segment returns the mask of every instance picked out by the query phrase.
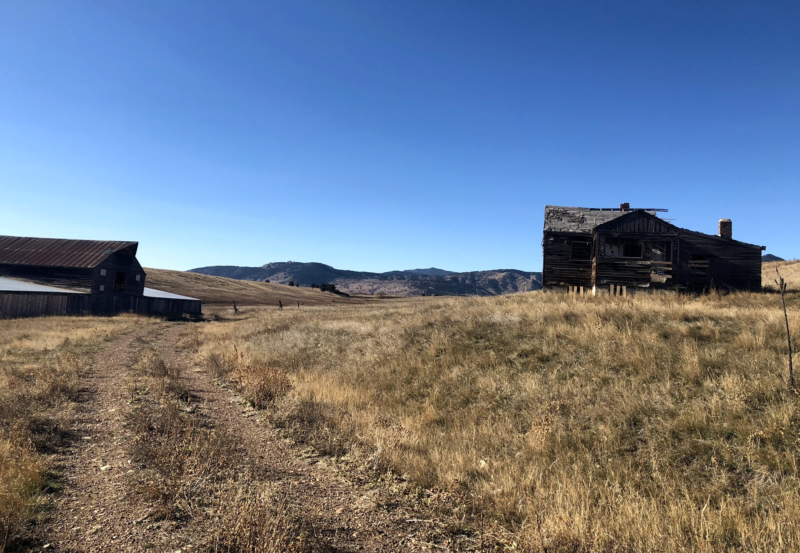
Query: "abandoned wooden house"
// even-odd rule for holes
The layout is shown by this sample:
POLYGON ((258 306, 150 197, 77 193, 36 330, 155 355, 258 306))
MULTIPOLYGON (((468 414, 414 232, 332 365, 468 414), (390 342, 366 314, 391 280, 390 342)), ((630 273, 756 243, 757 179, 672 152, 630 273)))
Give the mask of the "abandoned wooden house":
POLYGON ((56 239, 0 236, 0 318, 46 315, 96 314, 113 314, 123 312, 149 313, 176 316, 184 314, 200 314, 202 301, 145 287, 146 274, 136 258, 138 242, 56 239))
POLYGON ((543 289, 590 293, 667 290, 693 292, 700 292, 714 288, 724 290, 761 290, 761 254, 765 247, 737 241, 732 238, 732 222, 727 219, 719 220, 719 235, 710 235, 677 227, 656 215, 664 209, 631 209, 627 203, 617 208, 589 208, 546 206, 543 243, 543 289))

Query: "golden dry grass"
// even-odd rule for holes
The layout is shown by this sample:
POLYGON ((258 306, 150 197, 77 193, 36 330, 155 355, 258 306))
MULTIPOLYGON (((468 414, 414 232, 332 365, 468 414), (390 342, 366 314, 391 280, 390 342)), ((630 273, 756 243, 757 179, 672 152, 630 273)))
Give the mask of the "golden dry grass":
MULTIPOLYGON (((800 473, 800 397, 786 388, 786 343, 779 303, 774 294, 739 294, 707 297, 657 296, 579 298, 534 293, 494 298, 455 298, 391 304, 284 311, 263 310, 241 321, 202 325, 199 357, 206 360, 238 350, 235 366, 257 372, 286 371, 294 388, 274 405, 273 420, 321 450, 340 455, 357 443, 373 451, 376 466, 402 473, 422 488, 440 487, 462 494, 464 509, 484 509, 511 529, 518 547, 536 551, 771 551, 800 549, 800 473)), ((799 297, 789 297, 791 329, 800 337, 799 297)), ((247 392, 248 379, 240 374, 238 380, 247 392)))
POLYGON ((0 552, 26 538, 30 530, 28 525, 35 512, 38 494, 46 483, 47 464, 44 455, 63 442, 72 405, 79 392, 78 380, 91 355, 103 341, 118 333, 131 329, 137 319, 131 315, 111 318, 78 318, 56 317, 9 320, 0 320, 0 552))
POLYGON ((800 291, 800 260, 792 260, 788 261, 771 262, 762 264, 762 283, 765 288, 773 290, 778 290, 775 281, 777 279, 776 268, 780 271, 781 276, 785 279, 789 290, 800 291))

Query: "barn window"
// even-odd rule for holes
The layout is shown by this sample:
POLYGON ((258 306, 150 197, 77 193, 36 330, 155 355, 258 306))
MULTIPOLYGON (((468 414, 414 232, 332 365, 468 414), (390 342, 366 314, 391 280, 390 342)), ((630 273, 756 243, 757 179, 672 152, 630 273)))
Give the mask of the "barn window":
POLYGON ((106 269, 100 269, 100 276, 106 276, 107 272, 106 273, 106 269))
POLYGON ((591 259, 591 242, 587 241, 572 241, 571 248, 571 259, 576 260, 587 260, 591 259))
POLYGON ((137 282, 139 282, 141 279, 141 275, 137 274, 136 273, 135 280, 137 282))
POLYGON ((105 287, 104 285, 100 285, 99 287, 99 291, 101 292, 105 291, 105 287))
POLYGON ((114 289, 116 292, 120 292, 124 291, 125 280, 125 276, 126 276, 124 272, 117 272, 115 276, 115 280, 114 289))
POLYGON ((643 244, 641 239, 617 238, 610 237, 605 240, 604 251, 606 256, 611 257, 634 258, 643 258, 643 244))

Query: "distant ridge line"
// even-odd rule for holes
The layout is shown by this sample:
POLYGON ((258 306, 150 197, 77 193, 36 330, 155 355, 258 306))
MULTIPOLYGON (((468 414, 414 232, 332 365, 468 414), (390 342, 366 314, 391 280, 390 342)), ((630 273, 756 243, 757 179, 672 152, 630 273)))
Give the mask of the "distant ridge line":
POLYGON ((192 269, 189 272, 252 281, 268 281, 274 284, 292 284, 308 286, 330 283, 334 284, 341 290, 351 294, 408 296, 427 295, 463 295, 488 296, 536 290, 541 289, 541 273, 509 269, 464 272, 460 273, 432 267, 425 269, 399 270, 382 273, 336 269, 332 266, 316 262, 300 262, 288 261, 267 263, 260 267, 226 266, 211 266, 192 269))

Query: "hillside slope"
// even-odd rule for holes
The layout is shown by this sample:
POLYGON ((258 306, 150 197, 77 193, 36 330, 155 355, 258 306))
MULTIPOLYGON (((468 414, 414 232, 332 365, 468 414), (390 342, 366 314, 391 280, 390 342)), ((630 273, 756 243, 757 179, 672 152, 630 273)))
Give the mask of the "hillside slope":
POLYGON ((304 305, 323 305, 335 303, 363 303, 370 299, 358 298, 347 298, 310 288, 300 288, 277 284, 273 284, 206 275, 188 272, 145 268, 147 287, 201 299, 205 304, 230 304, 234 301, 241 305, 277 305, 280 299, 287 306, 295 305, 299 301, 304 305))
POLYGON ((780 271, 781 276, 786 280, 789 290, 800 291, 800 260, 792 260, 788 261, 782 261, 762 263, 762 286, 771 289, 777 289, 775 282, 777 277, 776 268, 780 271))
POLYGON ((191 272, 243 280, 262 281, 268 280, 272 283, 286 284, 291 281, 306 286, 323 283, 333 283, 341 290, 350 294, 383 294, 395 296, 445 295, 488 296, 536 290, 541 289, 541 274, 510 269, 456 273, 434 268, 379 273, 342 270, 320 263, 279 262, 267 264, 261 267, 215 266, 192 269, 191 272))

